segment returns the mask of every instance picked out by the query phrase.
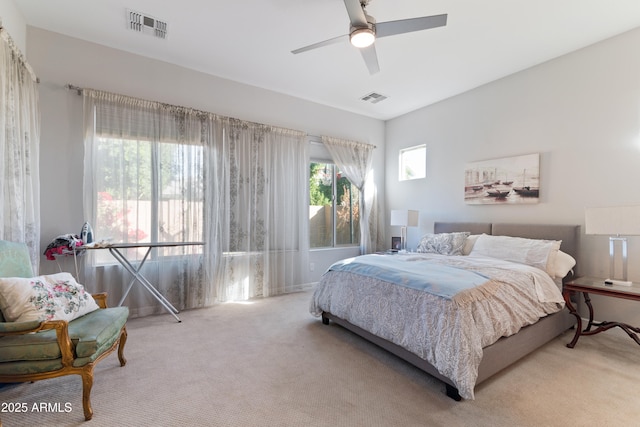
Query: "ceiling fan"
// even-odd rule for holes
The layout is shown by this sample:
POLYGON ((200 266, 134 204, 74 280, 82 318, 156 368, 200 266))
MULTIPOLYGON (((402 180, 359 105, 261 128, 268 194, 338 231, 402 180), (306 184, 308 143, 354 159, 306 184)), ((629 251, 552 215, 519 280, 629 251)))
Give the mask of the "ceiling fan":
POLYGON ((371 75, 380 71, 374 43, 375 39, 388 36, 445 26, 447 21, 447 14, 436 15, 377 23, 374 18, 366 13, 366 7, 371 0, 344 0, 350 22, 350 29, 349 34, 343 35, 297 49, 291 52, 297 54, 343 41, 349 39, 352 45, 359 48, 371 75))

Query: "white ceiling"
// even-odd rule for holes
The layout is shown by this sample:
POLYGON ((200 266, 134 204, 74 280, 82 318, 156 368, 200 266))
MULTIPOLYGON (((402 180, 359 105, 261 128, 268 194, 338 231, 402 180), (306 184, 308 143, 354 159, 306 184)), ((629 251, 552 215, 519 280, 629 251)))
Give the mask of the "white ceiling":
POLYGON ((164 0, 17 0, 16 4, 29 25, 175 64, 210 74, 384 120, 395 117, 640 26, 640 0, 372 0, 367 10, 379 22, 446 13, 449 21, 445 27, 383 38, 375 41, 381 72, 370 76, 359 52, 347 42, 293 55, 290 50, 348 33, 349 20, 343 0, 164 0), (126 22, 126 8, 138 11, 168 22, 168 38, 163 40, 128 30, 126 22), (375 105, 359 99, 370 92, 377 92, 389 98, 375 105))

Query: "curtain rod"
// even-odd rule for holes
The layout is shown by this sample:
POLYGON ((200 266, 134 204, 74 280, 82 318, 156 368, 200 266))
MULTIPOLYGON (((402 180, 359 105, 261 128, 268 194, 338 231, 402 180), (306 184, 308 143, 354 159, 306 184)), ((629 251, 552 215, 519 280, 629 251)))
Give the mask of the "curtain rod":
POLYGON ((71 84, 67 84, 66 86, 65 84, 65 88, 69 90, 73 90, 76 91, 79 96, 83 94, 83 88, 71 84))
POLYGON ((0 34, 2 37, 8 44, 10 48, 18 58, 21 64, 22 63, 29 73, 33 81, 34 81, 38 84, 40 83, 40 79, 39 79, 21 51, 15 43, 11 36, 6 29, 2 25, 0 20, 0 34))
MULTIPOLYGON (((80 87, 75 85, 69 84, 65 85, 65 87, 69 90, 76 91, 78 96, 83 94, 83 88, 80 87)), ((317 135, 307 134, 307 136, 314 139, 314 140, 310 142, 313 144, 325 145, 320 141, 322 141, 322 137, 317 135)), ((362 144, 371 145, 373 144, 369 144, 358 142, 356 143, 362 144)), ((377 146, 373 145, 374 148, 377 148, 377 146)))
MULTIPOLYGON (((238 122, 245 125, 260 126, 265 127, 282 132, 292 132, 301 135, 301 136, 305 134, 303 131, 272 125, 249 121, 237 118, 227 116, 223 116, 218 114, 196 109, 191 107, 187 107, 149 100, 102 90, 91 89, 87 88, 88 91, 114 95, 134 100, 146 102, 165 107, 179 108, 183 110, 200 114, 210 115, 223 120, 228 120, 238 122)), ((82 95, 85 89, 76 85, 70 84, 66 84, 65 89, 76 91, 78 95, 82 95)))
MULTIPOLYGON (((307 134, 308 137, 312 139, 309 144, 316 145, 323 145, 324 147, 324 143, 322 141, 322 137, 320 136, 311 134, 307 134)), ((378 146, 371 144, 358 141, 349 140, 349 141, 354 143, 368 146, 372 146, 375 150, 378 146)))

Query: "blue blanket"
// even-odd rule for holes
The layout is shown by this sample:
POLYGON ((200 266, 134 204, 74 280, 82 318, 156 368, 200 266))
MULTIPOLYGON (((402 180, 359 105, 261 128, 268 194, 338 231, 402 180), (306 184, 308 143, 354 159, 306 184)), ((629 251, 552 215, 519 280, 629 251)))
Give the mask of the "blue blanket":
POLYGON ((402 286, 427 292, 444 298, 451 299, 459 292, 479 286, 486 282, 490 278, 475 272, 422 260, 416 257, 400 255, 364 255, 358 257, 346 259, 335 263, 330 267, 328 271, 343 271, 375 278, 402 286))

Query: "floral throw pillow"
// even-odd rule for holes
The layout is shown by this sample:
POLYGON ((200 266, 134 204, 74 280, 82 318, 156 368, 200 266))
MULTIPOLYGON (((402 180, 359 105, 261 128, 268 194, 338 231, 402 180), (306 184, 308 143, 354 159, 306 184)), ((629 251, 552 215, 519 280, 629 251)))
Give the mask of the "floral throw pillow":
POLYGON ((93 311, 99 308, 92 296, 86 292, 83 286, 77 283, 70 273, 60 273, 29 278, 12 277, 8 278, 0 278, 0 309, 8 322, 22 322, 36 320, 63 320, 70 321, 93 311))
POLYGON ((417 248, 417 252, 428 253, 435 253, 445 255, 461 255, 466 240, 470 233, 468 232, 455 232, 453 233, 447 233, 427 234, 422 237, 417 248))

